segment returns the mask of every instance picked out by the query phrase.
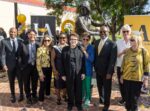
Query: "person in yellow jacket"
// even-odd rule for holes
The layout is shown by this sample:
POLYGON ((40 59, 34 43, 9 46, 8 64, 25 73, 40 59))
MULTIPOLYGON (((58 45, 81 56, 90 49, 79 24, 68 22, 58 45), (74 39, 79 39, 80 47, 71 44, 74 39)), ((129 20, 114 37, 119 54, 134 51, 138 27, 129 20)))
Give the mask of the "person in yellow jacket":
POLYGON ((37 50, 37 53, 36 64, 39 76, 40 83, 39 96, 39 101, 42 106, 42 104, 44 100, 44 95, 46 94, 45 98, 46 97, 49 98, 50 96, 50 90, 51 82, 52 72, 51 61, 50 57, 52 48, 52 37, 48 36, 50 35, 45 35, 43 38, 41 48, 40 46, 37 50))
POLYGON ((121 65, 122 76, 120 80, 123 85, 124 85, 125 91, 125 101, 126 105, 125 106, 127 110, 128 111, 138 111, 138 100, 140 96, 140 92, 141 90, 142 84, 147 85, 148 85, 148 76, 150 72, 150 59, 148 51, 144 48, 142 44, 142 40, 141 36, 133 35, 132 35, 130 39, 130 44, 132 46, 128 49, 127 49, 123 59, 122 67, 121 65))

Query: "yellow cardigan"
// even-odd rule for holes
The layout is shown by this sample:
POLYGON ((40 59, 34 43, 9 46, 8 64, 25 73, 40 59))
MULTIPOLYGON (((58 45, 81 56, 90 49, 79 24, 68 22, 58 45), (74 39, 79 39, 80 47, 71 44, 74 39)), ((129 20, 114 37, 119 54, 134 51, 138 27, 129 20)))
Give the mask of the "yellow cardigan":
POLYGON ((144 51, 143 50, 144 54, 143 52, 144 56, 144 62, 143 64, 143 59, 142 50, 140 47, 137 52, 136 50, 136 52, 131 50, 132 49, 128 49, 125 55, 124 56, 122 65, 121 69, 123 74, 123 79, 126 80, 138 81, 142 81, 143 74, 146 75, 148 75, 150 72, 150 59, 149 54, 147 50, 143 49, 144 51), (143 65, 144 63, 144 67, 143 65))

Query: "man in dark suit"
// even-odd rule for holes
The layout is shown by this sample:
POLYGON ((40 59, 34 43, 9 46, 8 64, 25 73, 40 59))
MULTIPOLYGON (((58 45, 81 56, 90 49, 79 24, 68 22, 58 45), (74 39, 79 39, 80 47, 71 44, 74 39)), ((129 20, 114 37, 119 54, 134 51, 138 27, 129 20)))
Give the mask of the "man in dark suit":
POLYGON ((117 48, 115 43, 113 42, 108 38, 109 34, 109 28, 107 26, 103 25, 100 29, 100 40, 95 41, 95 62, 94 64, 96 73, 97 85, 100 98, 99 102, 103 104, 104 104, 104 106, 103 111, 108 111, 108 109, 110 105, 111 88, 112 82, 112 76, 114 72, 114 68, 116 60, 117 54, 117 48))
POLYGON ((36 66, 36 56, 37 48, 39 47, 39 43, 36 42, 36 34, 37 34, 35 30, 31 29, 28 31, 28 35, 27 33, 29 41, 25 44, 26 48, 26 52, 24 52, 25 54, 24 53, 26 60, 25 66, 23 70, 24 80, 25 94, 26 92, 27 104, 37 103, 36 102, 38 101, 37 94, 37 88, 38 78, 38 74, 36 66), (31 89, 30 87, 31 85, 31 89))
POLYGON ((23 58, 22 54, 24 46, 23 41, 21 39, 17 38, 17 29, 15 28, 10 28, 9 33, 10 37, 2 40, 1 43, 1 60, 2 66, 4 71, 7 71, 8 75, 9 82, 10 84, 11 96, 11 101, 12 103, 16 102, 15 91, 15 78, 17 77, 19 83, 20 95, 19 102, 23 100, 23 89, 22 74, 20 73, 20 69, 23 65, 23 58))
POLYGON ((76 105, 78 111, 82 111, 82 81, 85 77, 84 60, 84 53, 82 51, 81 47, 79 46, 78 45, 79 36, 76 34, 71 34, 70 37, 70 46, 67 46, 63 48, 62 53, 62 66, 63 64, 62 70, 63 68, 62 75, 62 79, 67 82, 66 83, 68 96, 68 111, 71 111, 73 106, 76 105))

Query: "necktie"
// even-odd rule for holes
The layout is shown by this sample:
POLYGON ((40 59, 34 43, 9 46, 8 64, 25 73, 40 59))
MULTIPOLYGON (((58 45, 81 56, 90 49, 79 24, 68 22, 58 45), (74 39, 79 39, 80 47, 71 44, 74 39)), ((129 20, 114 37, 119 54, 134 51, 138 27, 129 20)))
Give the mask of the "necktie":
POLYGON ((13 46, 13 52, 16 52, 16 49, 15 40, 12 40, 13 46))
POLYGON ((98 46, 98 55, 99 55, 103 47, 104 43, 105 43, 103 39, 102 38, 98 46))
POLYGON ((35 59, 35 51, 34 44, 31 44, 31 64, 34 65, 35 59))

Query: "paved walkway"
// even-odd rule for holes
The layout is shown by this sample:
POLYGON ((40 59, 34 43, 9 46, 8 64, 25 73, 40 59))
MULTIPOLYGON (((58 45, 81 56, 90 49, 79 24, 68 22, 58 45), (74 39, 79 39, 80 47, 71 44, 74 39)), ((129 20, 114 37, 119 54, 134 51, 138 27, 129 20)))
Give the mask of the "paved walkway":
MULTIPOLYGON (((26 105, 25 101, 19 103, 17 102, 13 104, 9 101, 10 93, 8 81, 3 80, 5 79, 0 79, 0 111, 67 111, 66 108, 66 104, 64 101, 61 106, 60 104, 59 107, 56 103, 56 97, 54 93, 53 93, 51 98, 44 101, 44 105, 42 106, 39 105, 39 103, 32 105, 33 106, 26 105)), ((125 110, 124 106, 120 106, 117 104, 120 99, 120 94, 118 90, 117 84, 116 83, 114 79, 113 81, 113 86, 111 100, 111 104, 110 111, 125 111, 125 110)), ((91 104, 89 108, 84 110, 85 111, 102 111, 102 105, 99 106, 94 103, 97 103, 98 101, 98 95, 96 86, 94 86, 92 96, 92 100, 91 104)), ((141 111, 150 111, 150 95, 142 95, 140 105, 141 103, 140 107, 141 111)), ((16 82, 16 88, 17 98, 18 96, 18 86, 16 82)), ((76 111, 76 108, 73 108, 73 111, 76 111)), ((52 92, 54 92, 53 90, 52 88, 52 92)))

